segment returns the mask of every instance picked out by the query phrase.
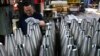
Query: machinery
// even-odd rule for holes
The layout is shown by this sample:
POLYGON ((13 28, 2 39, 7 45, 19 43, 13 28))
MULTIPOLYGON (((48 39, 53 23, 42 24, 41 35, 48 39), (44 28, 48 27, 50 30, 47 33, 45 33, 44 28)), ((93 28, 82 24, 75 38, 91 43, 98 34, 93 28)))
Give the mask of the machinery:
POLYGON ((98 11, 100 12, 100 3, 99 1, 98 11))

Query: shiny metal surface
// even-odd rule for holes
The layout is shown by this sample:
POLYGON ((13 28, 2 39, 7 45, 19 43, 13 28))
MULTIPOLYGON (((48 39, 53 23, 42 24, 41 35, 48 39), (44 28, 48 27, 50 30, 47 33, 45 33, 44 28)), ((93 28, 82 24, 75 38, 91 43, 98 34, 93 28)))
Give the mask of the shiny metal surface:
POLYGON ((42 36, 39 26, 39 24, 38 23, 32 24, 34 23, 29 22, 27 27, 28 29, 27 30, 27 34, 25 35, 23 35, 21 28, 16 29, 14 33, 13 34, 9 34, 5 36, 5 49, 7 52, 7 56, 36 56, 37 54, 38 49, 40 45, 40 43, 42 36))
POLYGON ((49 21, 46 25, 46 32, 43 38, 43 39, 41 47, 39 56, 55 56, 55 51, 54 53, 55 48, 54 50, 55 46, 55 25, 54 21, 49 21))
MULTIPOLYGON (((15 30, 16 31, 12 34, 9 34, 5 36, 5 48, 1 49, 3 45, 0 45, 0 55, 2 56, 6 56, 4 55, 7 51, 7 56, 37 56, 37 52, 39 52, 38 55, 41 56, 55 56, 55 49, 57 48, 56 44, 59 44, 61 48, 58 49, 60 49, 60 53, 62 53, 58 56, 100 56, 100 48, 97 47, 100 47, 100 23, 98 22, 94 19, 93 18, 90 22, 85 19, 83 19, 81 23, 77 23, 79 22, 75 19, 72 19, 71 23, 68 23, 67 20, 69 17, 63 18, 65 17, 62 17, 60 22, 58 23, 60 24, 59 27, 60 27, 59 31, 58 31, 60 35, 59 34, 60 40, 59 38, 59 43, 56 43, 57 40, 58 42, 56 35, 56 23, 52 20, 47 22, 49 23, 46 23, 45 34, 42 38, 42 36, 40 28, 38 23, 35 23, 29 22, 27 28, 27 35, 23 35, 21 30, 20 28, 15 30), (2 53, 1 51, 2 49, 2 53)), ((71 16, 70 18, 76 18, 75 16, 71 16)))
POLYGON ((99 27, 100 29, 99 25, 100 25, 98 21, 97 23, 97 21, 94 17, 91 21, 87 21, 87 19, 83 19, 80 24, 79 22, 78 24, 77 20, 73 19, 72 18, 71 24, 69 29, 68 24, 68 22, 67 24, 65 20, 67 20, 68 17, 66 17, 66 19, 62 19, 61 21, 60 28, 60 34, 61 38, 60 36, 61 40, 60 38, 61 42, 61 56, 97 56, 97 52, 99 52, 97 46, 99 46, 100 48, 100 34, 99 27), (68 44, 69 40, 70 42, 71 43, 70 37, 71 39, 71 37, 75 38, 73 40, 73 44, 72 44, 68 44), (74 49, 70 48, 73 46, 76 46, 78 48, 74 49), (68 48, 69 46, 69 50, 68 48), (71 33, 68 33, 69 32, 71 33))
POLYGON ((3 45, 2 44, 1 42, 0 44, 0 56, 7 56, 6 50, 5 49, 3 45))

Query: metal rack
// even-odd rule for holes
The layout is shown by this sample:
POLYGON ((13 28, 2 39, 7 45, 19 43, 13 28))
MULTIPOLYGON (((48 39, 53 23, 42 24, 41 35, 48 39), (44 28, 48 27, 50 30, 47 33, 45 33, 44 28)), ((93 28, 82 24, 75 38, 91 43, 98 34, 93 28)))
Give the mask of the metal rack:
POLYGON ((50 21, 52 22, 48 22, 46 26, 46 32, 44 37, 43 38, 42 44, 41 47, 39 56, 55 56, 55 43, 56 45, 55 40, 55 25, 54 21, 50 21))
POLYGON ((99 42, 100 40, 98 36, 100 35, 100 31, 99 33, 100 27, 99 29, 100 25, 98 24, 100 24, 97 20, 96 22, 96 19, 92 19, 91 22, 89 22, 85 19, 82 20, 81 24, 79 24, 77 20, 73 19, 71 20, 71 24, 69 28, 68 23, 67 21, 68 17, 64 18, 65 19, 62 18, 60 27, 61 41, 60 39, 61 43, 61 56, 98 56, 100 53, 98 53, 99 51, 98 50, 100 49, 99 46, 99 42))
POLYGON ((41 48, 38 46, 40 46, 41 38, 42 36, 40 31, 39 24, 34 24, 28 23, 28 28, 27 32, 28 30, 27 35, 23 35, 23 34, 20 28, 19 29, 15 29, 17 30, 12 34, 7 35, 5 38, 5 49, 7 52, 7 56, 36 56, 38 51, 40 51, 37 49, 41 48))
MULTIPOLYGON (((2 54, 4 54, 8 56, 99 56, 100 54, 100 36, 99 38, 100 34, 100 22, 98 22, 95 18, 90 20, 90 22, 85 19, 82 19, 81 23, 79 23, 76 19, 72 19, 70 24, 70 26, 68 21, 67 21, 69 17, 61 16, 61 21, 58 23, 61 25, 56 25, 56 22, 53 20, 51 20, 46 23, 45 34, 46 35, 42 36, 39 26, 39 25, 40 24, 36 23, 29 22, 27 28, 27 35, 23 35, 23 34, 20 28, 16 30, 13 34, 10 34, 6 35, 5 40, 5 49, 4 46, 2 50, 2 47, 4 45, 0 45, 0 51, 3 50, 4 51, 0 52, 0 56, 2 54), (56 26, 59 26, 60 27, 58 32, 59 32, 60 36, 59 35, 60 39, 59 41, 56 34, 56 26), (55 53, 59 51, 55 49, 59 46, 60 45, 60 48, 58 48, 62 51, 60 51, 60 55, 56 55, 59 53, 55 53), (58 40, 59 42, 59 43, 55 41, 58 40), (59 45, 57 45, 58 43, 59 45)), ((74 18, 76 18, 75 16, 74 18)))

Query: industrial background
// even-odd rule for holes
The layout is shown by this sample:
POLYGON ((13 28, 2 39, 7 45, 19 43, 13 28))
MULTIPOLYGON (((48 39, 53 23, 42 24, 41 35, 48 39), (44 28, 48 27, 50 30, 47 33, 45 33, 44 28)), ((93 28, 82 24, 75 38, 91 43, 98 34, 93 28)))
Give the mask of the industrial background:
POLYGON ((100 1, 98 0, 0 0, 0 56, 100 56, 100 1), (42 15, 43 19, 45 22, 45 26, 44 26, 41 31, 41 28, 38 23, 33 23, 35 24, 29 23, 27 23, 27 35, 23 34, 22 30, 19 26, 19 17, 24 13, 23 6, 23 2, 31 2, 34 7, 36 11, 42 15))

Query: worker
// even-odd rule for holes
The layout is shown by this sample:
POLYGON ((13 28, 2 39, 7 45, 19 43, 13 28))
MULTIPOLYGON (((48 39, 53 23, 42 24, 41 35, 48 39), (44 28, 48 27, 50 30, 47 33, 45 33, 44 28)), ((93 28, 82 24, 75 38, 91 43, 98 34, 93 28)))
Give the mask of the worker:
POLYGON ((19 22, 19 26, 22 30, 24 35, 25 34, 27 33, 27 24, 25 20, 28 18, 32 17, 40 21, 39 22, 40 27, 44 27, 45 25, 45 21, 44 23, 43 18, 41 14, 36 12, 32 4, 28 2, 24 2, 23 5, 23 11, 24 11, 23 15, 20 16, 19 22))

